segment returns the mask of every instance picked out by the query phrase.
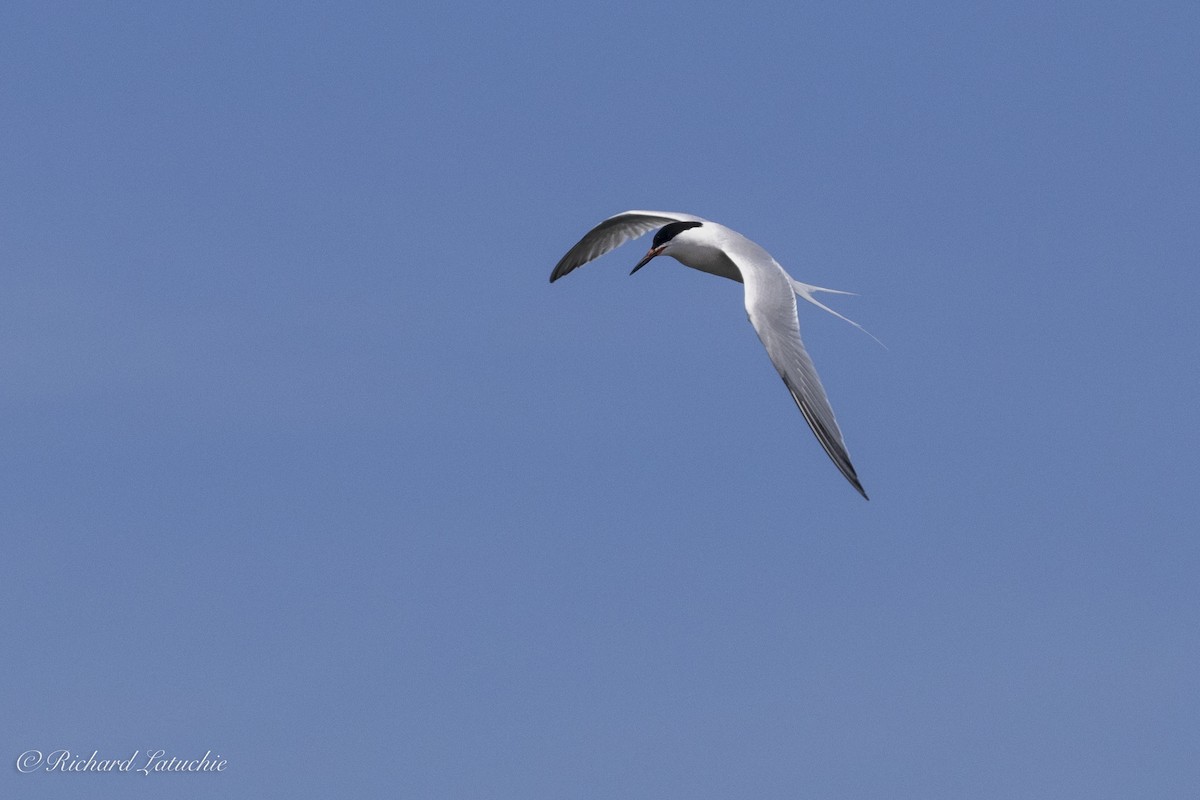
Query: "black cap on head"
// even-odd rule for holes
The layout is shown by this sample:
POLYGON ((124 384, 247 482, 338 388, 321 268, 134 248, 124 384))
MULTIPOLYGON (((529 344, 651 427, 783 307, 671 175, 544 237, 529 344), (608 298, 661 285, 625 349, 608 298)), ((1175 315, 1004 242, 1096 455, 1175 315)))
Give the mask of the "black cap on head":
POLYGON ((698 221, 678 221, 669 223, 656 232, 653 241, 652 248, 658 248, 665 244, 684 230, 703 225, 698 221))

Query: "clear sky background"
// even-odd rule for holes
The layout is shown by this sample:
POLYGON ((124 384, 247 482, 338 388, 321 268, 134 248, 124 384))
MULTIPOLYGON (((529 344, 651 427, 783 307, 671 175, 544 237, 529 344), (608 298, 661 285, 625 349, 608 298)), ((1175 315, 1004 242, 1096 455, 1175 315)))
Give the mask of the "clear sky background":
POLYGON ((574 6, 538 0, 516 4, 6 3, 0 6, 0 609, 0 796, 25 798, 397 797, 402 798, 1195 798, 1200 792, 1200 370, 1200 4, 1178 3, 623 3, 574 6), (596 221, 632 207, 690 212, 724 223, 761 243, 799 280, 861 293, 832 301, 889 347, 806 305, 801 326, 871 501, 863 502, 821 452, 746 322, 740 286, 661 259, 628 278, 648 241, 634 242, 550 286, 553 264, 596 221), (20 774, 15 760, 29 749, 123 757, 162 748, 172 757, 224 756, 222 775, 20 774))

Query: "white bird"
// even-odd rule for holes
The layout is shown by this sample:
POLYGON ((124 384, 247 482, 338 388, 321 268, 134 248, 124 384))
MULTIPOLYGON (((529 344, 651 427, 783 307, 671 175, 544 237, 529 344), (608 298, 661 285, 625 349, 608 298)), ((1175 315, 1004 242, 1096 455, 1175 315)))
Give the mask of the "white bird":
POLYGON ((819 378, 801 340, 795 297, 799 296, 855 326, 861 327, 814 299, 813 292, 851 294, 797 282, 761 246, 723 225, 692 215, 674 212, 628 211, 609 218, 598 224, 561 258, 549 278, 552 282, 630 240, 657 228, 651 248, 631 271, 632 275, 658 255, 669 255, 688 267, 743 283, 745 287, 745 306, 749 319, 774 365, 816 437, 839 470, 864 498, 868 498, 852 465, 839 428, 819 378))

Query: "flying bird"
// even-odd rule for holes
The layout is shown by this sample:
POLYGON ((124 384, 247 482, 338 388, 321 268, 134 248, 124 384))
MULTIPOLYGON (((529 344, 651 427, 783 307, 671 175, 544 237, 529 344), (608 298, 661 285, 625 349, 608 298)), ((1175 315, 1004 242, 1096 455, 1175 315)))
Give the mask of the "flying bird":
POLYGON ((745 307, 750 321, 787 388, 826 453, 849 482, 863 497, 868 499, 854 469, 824 389, 800 337, 796 295, 861 329, 859 325, 814 299, 814 292, 851 294, 797 282, 760 245, 718 223, 685 213, 650 211, 627 211, 600 222, 563 256, 550 275, 551 283, 586 263, 656 228, 651 248, 630 272, 631 276, 658 255, 668 255, 689 267, 745 284, 745 307))

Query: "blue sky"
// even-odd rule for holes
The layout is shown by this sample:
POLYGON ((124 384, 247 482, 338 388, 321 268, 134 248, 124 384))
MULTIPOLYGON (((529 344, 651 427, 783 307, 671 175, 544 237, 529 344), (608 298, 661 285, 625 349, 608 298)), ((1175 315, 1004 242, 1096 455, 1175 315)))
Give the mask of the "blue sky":
POLYGON ((0 8, 0 366, 3 673, 0 795, 26 798, 389 797, 416 798, 1192 798, 1200 789, 1200 512, 1196 389, 1200 171, 1200 12, 1194 3, 630 4, 406 7, 389 4, 15 4, 0 8), (862 502, 820 451, 745 320, 740 287, 662 259, 628 278, 646 242, 633 243, 550 286, 552 265, 595 222, 631 207, 682 211, 721 221, 761 243, 800 280, 860 293, 834 303, 889 346, 807 306, 800 323, 872 502, 862 502), (219 752, 227 771, 202 775, 19 773, 21 753, 62 749, 114 759, 158 749, 183 759, 219 752))

